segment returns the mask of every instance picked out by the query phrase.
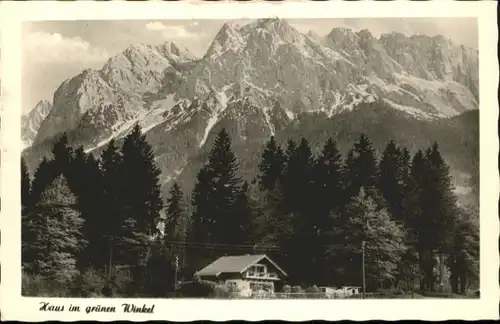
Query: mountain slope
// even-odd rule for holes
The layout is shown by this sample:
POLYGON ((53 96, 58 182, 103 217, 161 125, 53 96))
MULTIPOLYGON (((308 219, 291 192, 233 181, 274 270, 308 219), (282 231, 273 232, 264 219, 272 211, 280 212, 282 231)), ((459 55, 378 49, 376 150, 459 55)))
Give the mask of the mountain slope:
MULTIPOLYGON (((276 141, 283 146, 289 138, 298 142, 302 136, 308 139, 315 154, 319 154, 326 140, 330 137, 337 141, 339 149, 345 158, 348 151, 363 132, 368 135, 378 153, 382 152, 389 141, 393 140, 399 145, 407 147, 413 154, 419 149, 424 150, 436 141, 439 145, 442 153, 446 160, 450 165, 455 185, 462 190, 459 194, 465 196, 472 194, 474 190, 478 190, 479 168, 479 110, 470 111, 449 119, 427 120, 417 120, 400 111, 395 110, 383 102, 377 102, 362 105, 350 111, 345 111, 330 118, 325 118, 324 114, 300 114, 293 122, 276 134, 276 141)), ((246 142, 235 142, 233 148, 239 159, 242 174, 249 182, 256 176, 261 153, 267 137, 246 142)), ((178 177, 178 181, 182 183, 183 188, 189 192, 192 188, 196 174, 209 157, 206 150, 191 157, 188 165, 178 177)))
POLYGON ((43 101, 38 102, 36 106, 29 112, 22 116, 21 125, 22 142, 25 148, 31 146, 36 136, 42 122, 47 116, 52 108, 51 103, 45 100, 41 100, 43 101))
MULTIPOLYGON (((245 173, 250 176, 255 168, 261 146, 272 134, 281 139, 302 135, 320 143, 328 133, 335 136, 345 148, 365 129, 379 147, 391 138, 413 148, 428 144, 426 139, 438 139, 448 133, 453 135, 447 154, 457 169, 469 173, 469 163, 462 163, 455 145, 460 145, 458 130, 447 124, 454 116, 478 109, 478 51, 455 45, 444 37, 410 36, 394 33, 386 34, 377 39, 366 30, 356 32, 346 29, 335 28, 322 39, 312 33, 302 34, 285 21, 278 19, 259 19, 243 26, 225 24, 214 38, 205 55, 198 59, 171 42, 156 46, 138 44, 113 57, 99 70, 88 70, 62 83, 54 95, 53 108, 40 125, 34 144, 24 152, 30 168, 36 167, 40 157, 48 154, 51 145, 62 132, 67 132, 71 143, 84 145, 87 151, 97 154, 111 138, 121 139, 135 122, 140 124, 155 152, 156 161, 162 170, 162 182, 167 186, 172 179, 180 178, 191 184, 211 145, 214 137, 220 129, 226 128, 231 135, 245 173)), ((473 129, 460 129, 466 137, 473 129)))
POLYGON ((179 49, 175 44, 167 43, 155 47, 148 45, 139 44, 130 46, 117 56, 110 58, 100 71, 88 69, 61 84, 54 94, 53 108, 41 125, 34 143, 39 143, 62 132, 80 127, 94 129, 93 137, 81 138, 92 144, 98 143, 103 140, 107 140, 118 132, 128 128, 131 120, 135 121, 150 112, 151 97, 156 95, 162 88, 165 76, 183 69, 184 65, 189 63, 193 58, 188 51, 179 49))

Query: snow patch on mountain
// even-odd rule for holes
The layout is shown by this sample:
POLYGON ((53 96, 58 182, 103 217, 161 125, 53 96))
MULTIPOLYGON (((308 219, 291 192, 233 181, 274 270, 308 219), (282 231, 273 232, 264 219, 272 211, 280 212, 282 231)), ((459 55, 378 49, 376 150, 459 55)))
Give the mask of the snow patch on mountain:
POLYGON ((284 110, 287 116, 290 120, 294 120, 296 116, 295 115, 293 112, 287 109, 284 110))
POLYGON ((471 108, 468 107, 477 107, 478 104, 471 92, 464 86, 453 81, 442 82, 435 80, 425 80, 405 73, 401 74, 394 73, 394 77, 400 85, 406 85, 416 89, 417 92, 422 94, 423 98, 428 105, 435 108, 436 114, 447 117, 451 117, 457 114, 457 108, 460 113, 471 108))
POLYGON ((87 70, 63 83, 54 95, 54 107, 41 124, 35 139, 36 144, 64 131, 78 130, 77 136, 89 152, 107 143, 110 139, 124 137, 135 123, 139 123, 158 156, 163 179, 177 176, 175 171, 186 164, 223 126, 229 129, 235 142, 242 143, 247 139, 264 138, 277 133, 300 115, 306 113, 320 113, 330 117, 345 110, 352 110, 358 105, 384 99, 388 105, 415 118, 436 118, 453 116, 465 111, 478 108, 477 67, 477 51, 456 46, 448 42, 424 36, 414 38, 393 34, 375 38, 367 31, 356 32, 336 27, 326 36, 320 39, 311 33, 304 35, 283 20, 272 18, 257 20, 242 26, 230 23, 224 25, 214 38, 205 55, 199 59, 173 43, 167 42, 158 46, 143 44, 132 45, 105 64, 101 70, 87 70))
POLYGON ((113 139, 118 139, 124 136, 127 132, 127 131, 131 130, 137 121, 137 119, 131 119, 120 124, 116 125, 113 126, 111 135, 108 136, 104 139, 100 141, 96 144, 85 149, 85 152, 88 153, 105 145, 108 143, 113 139))
POLYGON ((381 99, 395 109, 402 111, 412 116, 417 119, 424 120, 429 120, 438 117, 442 117, 440 116, 432 116, 410 106, 408 106, 397 104, 387 99, 381 99))
POLYGON ((226 109, 229 101, 229 99, 225 91, 233 85, 232 83, 231 85, 227 85, 223 87, 223 89, 219 92, 216 91, 218 101, 219 101, 214 110, 211 114, 207 122, 207 126, 205 128, 203 136, 199 144, 200 149, 204 145, 212 128, 216 125, 222 112, 226 109))
POLYGON ((152 106, 152 110, 148 112, 141 118, 139 118, 141 127, 144 133, 145 133, 154 127, 164 122, 164 117, 163 115, 167 112, 172 109, 177 102, 174 94, 169 94, 166 98, 154 102, 152 106))
POLYGON ((265 122, 270 131, 271 135, 271 136, 275 136, 276 132, 275 126, 272 124, 270 115, 271 109, 270 107, 264 107, 263 109, 265 120, 265 122))
POLYGON ((172 174, 166 177, 165 178, 163 182, 165 184, 166 184, 173 180, 178 176, 181 174, 184 169, 184 167, 180 167, 182 168, 175 169, 172 174))

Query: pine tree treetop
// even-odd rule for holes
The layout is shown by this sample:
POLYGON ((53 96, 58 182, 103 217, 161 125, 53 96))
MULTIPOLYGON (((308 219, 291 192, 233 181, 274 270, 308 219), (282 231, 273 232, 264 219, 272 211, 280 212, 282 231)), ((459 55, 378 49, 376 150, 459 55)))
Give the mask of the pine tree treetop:
POLYGON ((61 175, 56 178, 53 181, 42 193, 40 198, 40 202, 44 205, 54 205, 67 206, 71 207, 77 202, 76 197, 73 193, 68 186, 67 180, 64 175, 61 175))

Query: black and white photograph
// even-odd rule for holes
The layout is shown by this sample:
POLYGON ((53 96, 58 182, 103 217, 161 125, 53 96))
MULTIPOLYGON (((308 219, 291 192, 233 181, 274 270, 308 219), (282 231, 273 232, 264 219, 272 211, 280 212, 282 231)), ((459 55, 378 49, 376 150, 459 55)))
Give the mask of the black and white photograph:
POLYGON ((347 17, 318 18, 263 14, 246 19, 244 14, 230 18, 37 20, 20 22, 20 178, 20 291, 22 298, 98 299, 100 308, 106 300, 140 300, 126 307, 128 313, 153 313, 163 306, 140 303, 141 299, 150 301, 207 299, 233 301, 319 301, 396 299, 413 300, 444 299, 479 300, 483 296, 480 260, 480 111, 498 108, 484 106, 480 86, 480 26, 478 17, 347 17))
POLYGON ((243 298, 371 298, 478 297, 479 250, 478 201, 479 123, 477 19, 358 19, 290 20, 274 17, 245 21, 85 21, 29 23, 23 26, 24 59, 22 140, 25 147, 22 160, 23 250, 23 293, 28 295, 71 296, 124 296, 243 298))

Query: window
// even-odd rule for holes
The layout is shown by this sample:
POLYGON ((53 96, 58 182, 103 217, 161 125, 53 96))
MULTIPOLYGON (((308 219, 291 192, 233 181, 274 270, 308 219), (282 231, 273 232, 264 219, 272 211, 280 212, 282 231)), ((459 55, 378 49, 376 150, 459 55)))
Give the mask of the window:
POLYGON ((273 291, 273 289, 274 285, 271 283, 264 283, 263 285, 263 289, 269 291, 273 291))
POLYGON ((263 289, 263 284, 261 283, 251 282, 250 285, 250 289, 254 291, 260 290, 263 289))
POLYGON ((257 272, 260 272, 258 273, 263 272, 264 272, 264 267, 262 266, 257 266, 256 268, 257 272))

